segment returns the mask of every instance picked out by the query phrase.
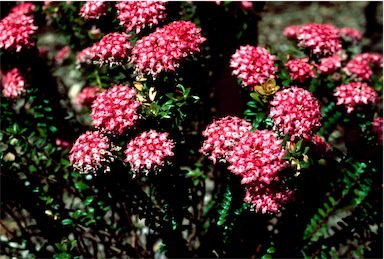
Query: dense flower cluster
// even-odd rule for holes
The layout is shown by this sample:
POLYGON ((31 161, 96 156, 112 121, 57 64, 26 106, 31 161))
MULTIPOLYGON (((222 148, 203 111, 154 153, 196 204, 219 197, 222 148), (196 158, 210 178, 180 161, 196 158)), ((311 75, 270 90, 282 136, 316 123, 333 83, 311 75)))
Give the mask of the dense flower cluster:
POLYGON ((110 140, 108 138, 98 131, 88 131, 78 137, 70 151, 69 155, 69 159, 71 164, 75 170, 79 170, 80 173, 97 173, 101 169, 105 172, 110 171, 109 164, 114 161, 115 157, 112 152, 116 149, 110 144, 110 140))
POLYGON ((315 77, 315 73, 312 65, 307 62, 309 62, 309 58, 304 58, 300 59, 293 59, 288 61, 286 65, 288 68, 291 79, 296 80, 302 83, 303 82, 307 79, 309 78, 313 78, 315 77))
POLYGON ((347 113, 352 112, 357 105, 362 105, 370 103, 370 102, 375 104, 379 101, 379 97, 375 90, 364 83, 360 82, 349 82, 351 83, 341 85, 336 87, 336 91, 333 95, 337 97, 337 105, 345 105, 347 109, 347 113))
POLYGON ((337 71, 342 66, 341 62, 341 58, 338 56, 332 56, 330 57, 321 58, 320 60, 320 64, 318 66, 317 64, 317 69, 320 73, 325 74, 331 74, 337 71))
POLYGON ((372 128, 373 132, 377 134, 379 141, 380 139, 380 144, 383 145, 383 118, 381 117, 376 117, 372 123, 372 128))
POLYGON ((262 184, 251 184, 247 185, 246 190, 246 194, 244 200, 245 201, 251 204, 252 208, 257 212, 260 211, 264 214, 268 212, 271 213, 278 213, 283 205, 293 200, 294 198, 294 191, 289 189, 285 188, 285 185, 278 181, 277 184, 264 185, 262 184))
POLYGON ((71 50, 69 46, 64 46, 63 48, 59 50, 55 57, 55 62, 57 63, 61 63, 70 56, 71 52, 71 50))
POLYGON ((134 30, 138 33, 146 26, 152 27, 165 19, 166 15, 165 10, 165 6, 166 2, 162 1, 120 1, 116 6, 118 14, 118 19, 120 20, 120 24, 125 26, 128 33, 134 30))
POLYGON ((272 181, 279 180, 278 176, 278 172, 288 165, 283 158, 286 152, 286 151, 281 148, 282 139, 277 139, 274 132, 266 130, 257 130, 254 132, 248 132, 240 138, 238 142, 229 156, 228 161, 230 164, 228 168, 230 171, 242 177, 241 183, 245 184, 257 181, 268 184, 272 181))
POLYGON ((129 162, 132 168, 136 172, 148 172, 151 170, 158 170, 165 165, 170 157, 174 156, 172 149, 174 148, 174 144, 172 140, 168 139, 168 133, 160 133, 153 130, 149 130, 151 131, 141 133, 141 134, 133 139, 128 143, 127 148, 124 152, 127 156, 125 160, 127 162, 129 162))
POLYGON ((367 61, 360 59, 356 59, 354 58, 347 63, 345 67, 346 74, 361 81, 366 81, 370 79, 372 77, 373 73, 370 67, 369 66, 367 61))
POLYGON ((92 63, 91 56, 92 58, 91 51, 92 47, 87 47, 76 54, 76 64, 78 67, 85 63, 85 64, 89 64, 92 63))
POLYGON ((90 107, 92 103, 96 98, 97 97, 97 93, 100 92, 100 88, 96 87, 85 87, 76 97, 74 101, 74 104, 78 107, 80 108, 85 107, 90 107))
POLYGON ((89 1, 85 3, 80 10, 79 15, 83 17, 86 20, 94 19, 98 19, 102 16, 106 15, 107 13, 108 6, 107 5, 104 1, 89 1))
POLYGON ((340 28, 339 31, 339 35, 348 39, 351 41, 357 41, 355 42, 361 41, 362 37, 361 33, 356 29, 351 28, 347 27, 343 28, 340 28))
POLYGON ((128 51, 132 48, 129 41, 129 35, 124 33, 113 32, 104 36, 101 40, 89 48, 86 54, 90 56, 90 59, 97 63, 101 65, 105 64, 109 64, 111 66, 115 64, 120 65, 129 61, 129 55, 128 51))
POLYGON ((290 135, 293 140, 296 136, 301 137, 310 136, 314 134, 320 125, 320 121, 321 115, 319 102, 312 95, 309 91, 295 86, 277 92, 274 97, 270 102, 271 107, 269 116, 273 119, 275 129, 287 135, 290 135))
POLYGON ((320 56, 331 56, 337 53, 342 47, 338 29, 332 25, 328 24, 304 24, 297 33, 298 47, 309 49, 311 53, 320 56))
POLYGON ((33 3, 29 3, 25 2, 26 3, 21 3, 15 6, 11 9, 11 13, 17 14, 20 15, 32 15, 35 9, 35 5, 33 3))
POLYGON ((250 123, 244 120, 237 117, 228 116, 219 120, 218 120, 207 126, 207 128, 201 133, 206 139, 203 144, 199 151, 206 156, 215 163, 219 160, 227 160, 234 147, 238 142, 241 137, 246 133, 250 131, 252 127, 250 123))
POLYGON ((377 67, 383 67, 383 55, 378 53, 359 53, 361 54, 357 54, 354 58, 354 60, 361 61, 365 61, 369 64, 371 64, 377 67))
POLYGON ((297 35, 300 29, 300 26, 294 25, 290 25, 292 26, 288 26, 284 29, 283 34, 285 36, 289 39, 297 39, 297 35))
POLYGON ((16 98, 26 91, 25 86, 25 81, 19 70, 17 68, 13 68, 13 69, 9 71, 2 76, 2 88, 3 86, 2 92, 4 96, 11 99, 16 98))
MULTIPOLYGON (((0 21, 0 32, 1 30, 0 39, 0 49, 13 50, 20 52, 22 48, 29 48, 35 45, 35 43, 31 36, 36 31, 38 27, 34 25, 34 19, 32 15, 19 14, 20 10, 16 9, 16 13, 10 13, 4 18, 0 21)), ((27 12, 26 10, 23 11, 27 12)))
POLYGON ((131 62, 135 64, 137 75, 150 74, 155 78, 161 71, 174 71, 179 65, 180 60, 190 54, 200 51, 199 47, 206 39, 200 35, 201 29, 196 27, 194 24, 188 21, 176 21, 161 28, 157 28, 154 32, 138 40, 135 46, 132 50, 132 58, 131 62))
POLYGON ((98 94, 91 107, 92 111, 91 113, 92 125, 96 127, 110 132, 122 134, 124 130, 135 125, 136 121, 139 117, 137 113, 137 108, 140 106, 140 102, 136 100, 136 89, 128 87, 128 85, 114 85, 113 87, 103 92, 98 94))
POLYGON ((247 45, 245 46, 241 46, 232 56, 230 62, 230 66, 233 70, 232 74, 238 76, 236 77, 242 79, 242 85, 245 87, 249 87, 252 89, 255 84, 260 84, 265 83, 267 79, 276 77, 275 74, 278 69, 274 65, 275 56, 270 54, 267 49, 260 47, 256 47, 247 45))

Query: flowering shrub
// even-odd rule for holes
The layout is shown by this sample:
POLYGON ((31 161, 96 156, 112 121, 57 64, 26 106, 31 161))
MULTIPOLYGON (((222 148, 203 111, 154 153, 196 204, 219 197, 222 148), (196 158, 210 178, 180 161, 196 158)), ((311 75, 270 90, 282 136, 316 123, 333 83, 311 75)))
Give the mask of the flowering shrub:
POLYGON ((379 257, 382 250, 382 157, 383 141, 382 98, 382 55, 364 46, 367 36, 355 28, 316 23, 286 24, 285 30, 269 32, 286 40, 279 51, 274 49, 274 42, 262 46, 257 44, 257 23, 263 14, 261 2, 205 2, 125 1, 51 2, 2 2, 0 26, 1 102, 0 154, 2 186, 1 253, 11 258, 90 258, 151 257, 155 258, 230 257, 238 258, 305 257, 379 257))

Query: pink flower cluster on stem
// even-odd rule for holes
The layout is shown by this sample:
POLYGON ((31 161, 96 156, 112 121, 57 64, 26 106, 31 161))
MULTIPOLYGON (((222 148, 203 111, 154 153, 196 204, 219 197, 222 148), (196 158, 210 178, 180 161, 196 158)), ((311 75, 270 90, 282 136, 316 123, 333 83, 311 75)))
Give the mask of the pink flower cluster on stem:
POLYGON ((376 104, 379 100, 379 96, 378 95, 373 88, 369 87, 366 83, 358 82, 349 82, 351 83, 341 85, 336 87, 336 91, 333 95, 337 97, 337 101, 336 105, 344 105, 347 109, 347 113, 351 113, 355 108, 356 106, 361 105, 366 105, 370 103, 376 104))
POLYGON ((108 8, 107 4, 103 1, 88 1, 82 6, 80 10, 79 15, 83 17, 85 20, 98 19, 103 16, 107 14, 108 8))
POLYGON ((154 130, 149 130, 151 131, 141 133, 141 134, 133 139, 127 144, 127 148, 124 152, 126 156, 125 162, 129 162, 135 174, 141 172, 147 173, 151 170, 159 170, 168 162, 170 157, 174 156, 173 149, 175 145, 173 141, 168 138, 169 134, 165 132, 161 133, 154 130))
POLYGON ((314 134, 320 126, 320 117, 321 119, 320 105, 317 99, 308 91, 293 85, 292 87, 278 91, 270 102, 271 107, 269 116, 271 117, 274 123, 274 128, 283 134, 291 136, 291 140, 295 139, 295 137, 305 137, 314 135, 314 134))
POLYGON ((352 76, 352 78, 356 79, 360 81, 368 81, 372 77, 373 73, 367 61, 364 60, 359 58, 360 59, 355 58, 351 60, 346 64, 345 69, 347 75, 352 76))
POLYGON ((100 170, 106 172, 110 171, 109 164, 114 161, 115 155, 112 153, 116 148, 112 146, 110 140, 99 131, 88 131, 78 137, 70 151, 69 155, 69 159, 71 164, 75 170, 79 170, 80 173, 96 173, 100 170))
POLYGON ((126 32, 130 32, 134 30, 137 34, 146 26, 152 27, 165 19, 166 15, 165 10, 166 1, 120 1, 116 5, 118 16, 116 17, 120 20, 120 24, 126 26, 126 32))
POLYGON ((274 65, 275 56, 270 54, 265 48, 247 45, 245 46, 241 46, 232 56, 230 62, 230 66, 233 70, 232 74, 237 76, 237 78, 242 79, 242 85, 245 87, 249 87, 252 91, 255 84, 261 84, 267 81, 267 79, 276 77, 275 74, 278 69, 274 65))
POLYGON ((98 94, 91 107, 92 111, 90 116, 92 120, 91 124, 101 130, 114 133, 121 134, 130 127, 134 126, 139 117, 137 110, 140 105, 140 102, 136 100, 136 89, 128 87, 128 85, 115 85, 111 88, 98 94))
POLYGON ((286 65, 288 68, 291 79, 296 80, 301 83, 302 83, 307 79, 316 77, 312 65, 307 62, 309 62, 309 58, 303 58, 301 59, 293 59, 288 61, 286 65))
POLYGON ((4 96, 10 99, 15 99, 20 96, 20 95, 26 91, 25 86, 25 81, 19 70, 16 68, 14 68, 9 71, 4 74, 6 75, 2 75, 2 88, 3 86, 2 92, 4 96))
POLYGON ((357 42, 361 41, 362 37, 361 33, 357 29, 346 27, 339 29, 339 35, 348 39, 348 40, 357 42))
POLYGON ((20 15, 33 15, 33 14, 35 10, 35 5, 33 3, 25 2, 23 3, 21 3, 15 6, 11 9, 11 13, 17 14, 20 15))
POLYGON ((331 74, 337 71, 342 66, 341 62, 341 58, 338 56, 332 56, 330 57, 321 58, 320 60, 320 64, 318 66, 317 64, 317 69, 320 73, 325 74, 331 74))
POLYGON ((153 33, 143 37, 137 41, 135 46, 132 50, 132 56, 131 63, 135 64, 136 72, 139 77, 144 75, 149 74, 155 77, 162 71, 174 71, 180 64, 181 59, 189 55, 200 51, 199 47, 205 40, 205 38, 201 36, 201 29, 196 27, 194 24, 188 21, 176 21, 161 28, 157 28, 153 33))
POLYGON ((61 63, 66 59, 70 57, 71 51, 70 47, 68 46, 64 46, 63 48, 59 50, 55 57, 55 62, 57 63, 61 63))
POLYGON ((100 88, 96 87, 85 87, 76 97, 74 101, 74 103, 77 107, 81 108, 86 107, 90 107, 92 103, 96 98, 98 93, 101 91, 100 88))
POLYGON ((368 64, 372 64, 374 66, 382 68, 383 66, 383 55, 378 53, 359 53, 361 54, 357 54, 354 58, 354 60, 360 61, 364 61, 368 63, 368 64))

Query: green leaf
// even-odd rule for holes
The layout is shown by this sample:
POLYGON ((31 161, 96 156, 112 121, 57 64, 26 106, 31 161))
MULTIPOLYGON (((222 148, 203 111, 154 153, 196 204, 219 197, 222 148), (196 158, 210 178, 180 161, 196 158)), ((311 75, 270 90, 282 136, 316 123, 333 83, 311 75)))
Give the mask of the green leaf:
POLYGON ((89 187, 86 183, 82 182, 76 182, 75 184, 75 188, 81 191, 84 190, 89 189, 89 187))
POLYGON ((72 219, 63 219, 61 223, 63 224, 61 225, 73 225, 74 223, 72 219))

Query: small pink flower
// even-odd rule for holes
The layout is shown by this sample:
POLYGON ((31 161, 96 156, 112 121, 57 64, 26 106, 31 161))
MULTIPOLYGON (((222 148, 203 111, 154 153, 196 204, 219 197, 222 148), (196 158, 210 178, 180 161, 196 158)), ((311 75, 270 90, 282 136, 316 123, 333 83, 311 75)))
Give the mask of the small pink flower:
POLYGON ((242 79, 242 84, 244 87, 248 87, 253 91, 253 86, 257 84, 261 84, 267 81, 267 79, 276 77, 275 74, 278 69, 274 65, 275 56, 270 54, 265 48, 247 45, 245 46, 241 46, 232 56, 230 62, 230 66, 233 70, 232 74, 238 76, 236 77, 242 79))
POLYGON ((134 126, 139 116, 136 111, 140 105, 140 102, 136 100, 136 92, 135 88, 131 88, 126 85, 115 85, 111 88, 98 94, 91 107, 92 111, 90 116, 92 120, 91 124, 97 128, 111 132, 121 134, 130 127, 134 126))
POLYGON ((318 71, 323 74, 332 74, 338 70, 342 66, 341 62, 341 58, 338 56, 330 56, 332 57, 321 58, 320 61, 320 65, 317 66, 318 71))
POLYGON ((205 38, 201 36, 201 29, 197 28, 194 24, 188 21, 176 21, 161 28, 157 28, 153 33, 143 37, 137 41, 135 46, 132 50, 132 56, 131 63, 135 64, 136 72, 139 77, 148 74, 155 77, 162 71, 175 71, 182 59, 189 55, 200 51, 199 47, 205 40, 205 38))
POLYGON ((19 15, 31 15, 33 14, 35 9, 35 5, 31 3, 25 2, 23 3, 21 3, 15 6, 11 9, 11 13, 13 13, 19 15))
POLYGON ((69 58, 70 54, 71 54, 71 50, 69 46, 64 46, 63 48, 59 50, 55 57, 55 62, 59 64, 61 64, 65 59, 69 58))
POLYGON ((106 35, 98 42, 89 48, 87 54, 89 54, 91 60, 101 65, 108 64, 111 66, 115 64, 117 65, 121 65, 129 61, 129 51, 132 47, 129 41, 129 35, 125 33, 112 32, 106 35))
POLYGON ((247 184, 256 181, 268 184, 272 181, 279 180, 278 176, 278 172, 287 166, 288 164, 283 158, 286 152, 281 146, 283 139, 277 139, 276 135, 274 132, 266 130, 257 130, 254 132, 247 132, 246 134, 242 135, 240 139, 229 155, 228 162, 231 164, 227 167, 230 171, 242 177, 241 184, 247 184))
POLYGON ((375 134, 377 134, 379 141, 380 139, 380 144, 383 145, 383 118, 381 117, 376 117, 372 123, 372 129, 375 134))
POLYGON ((362 54, 357 54, 354 58, 354 60, 361 61, 365 61, 369 64, 371 64, 374 66, 383 68, 383 55, 378 53, 360 53, 362 54))
POLYGON ((319 101, 308 91, 292 85, 292 87, 278 91, 270 102, 271 107, 269 116, 271 117, 274 123, 274 128, 283 134, 290 135, 292 140, 296 137, 304 137, 313 135, 320 126, 320 121, 321 115, 319 101))
POLYGON ((10 50, 14 50, 19 53, 23 48, 29 48, 35 46, 35 42, 31 37, 37 29, 38 27, 34 25, 34 21, 33 16, 15 13, 11 13, 0 21, 0 49, 10 50))
POLYGON ((344 105, 347 109, 347 113, 352 112, 357 105, 362 105, 370 103, 376 104, 380 100, 378 95, 373 88, 369 87, 367 84, 360 82, 349 82, 351 83, 341 85, 336 87, 336 91, 333 95, 337 97, 337 105, 344 105))
POLYGON ((244 201, 250 203, 252 208, 257 212, 266 213, 278 213, 286 203, 288 203, 294 199, 294 191, 289 189, 285 187, 284 183, 278 181, 268 185, 258 183, 258 182, 247 185, 246 189, 246 193, 244 201))
POLYGON ((297 34, 298 43, 298 47, 309 49, 310 53, 319 56, 332 56, 342 49, 341 40, 339 35, 339 31, 335 26, 328 24, 304 24, 300 29, 297 34))
POLYGON ((288 61, 286 65, 288 68, 291 79, 296 80, 302 83, 307 79, 316 77, 312 65, 308 63, 309 59, 310 58, 304 58, 300 59, 293 59, 288 61))
POLYGON ((115 156, 112 152, 117 149, 110 143, 110 141, 108 138, 98 131, 88 131, 78 137, 70 151, 69 156, 70 163, 75 170, 79 170, 80 173, 96 173, 101 169, 104 173, 110 171, 109 164, 115 160, 115 156))
POLYGON ((55 141, 56 145, 62 148, 63 149, 70 149, 71 147, 71 143, 65 140, 58 138, 56 138, 55 141))
POLYGON ((367 61, 360 59, 358 59, 354 58, 347 63, 345 69, 346 74, 360 81, 368 81, 372 77, 373 73, 370 67, 369 66, 367 61))
POLYGON ((2 85, 3 87, 2 92, 4 96, 11 99, 15 99, 21 95, 25 92, 26 92, 25 85, 25 81, 19 70, 17 68, 13 68, 13 69, 9 71, 2 76, 2 85))
POLYGON ((300 29, 300 26, 292 25, 290 26, 288 26, 284 29, 283 34, 285 36, 289 39, 297 39, 297 36, 300 29))
POLYGON ((343 28, 340 28, 339 31, 339 35, 346 38, 351 41, 355 41, 357 42, 361 41, 362 37, 361 32, 356 29, 351 28, 347 27, 343 28))
POLYGON ((118 16, 119 21, 120 19, 120 24, 126 26, 126 32, 130 32, 134 30, 137 34, 146 26, 152 27, 165 19, 166 16, 165 9, 166 2, 162 1, 119 1, 116 5, 118 16))
POLYGON ((80 16, 82 16, 85 20, 98 19, 103 16, 107 14, 108 8, 107 4, 103 1, 89 1, 85 3, 80 10, 80 16))
POLYGON ((160 133, 153 130, 149 130, 151 131, 141 133, 141 134, 133 139, 128 143, 127 148, 124 152, 127 156, 124 162, 129 162, 131 166, 135 173, 141 172, 145 172, 147 173, 151 170, 158 170, 162 168, 174 154, 172 150, 175 146, 173 141, 168 138, 168 133, 160 133))
POLYGON ((91 51, 92 47, 88 47, 84 49, 76 54, 76 63, 77 67, 79 67, 83 64, 91 64, 92 62, 91 58, 92 56, 91 51))
POLYGON ((215 163, 222 160, 226 161, 231 153, 234 147, 240 139, 245 133, 250 131, 252 127, 250 123, 244 120, 237 117, 228 116, 218 120, 207 126, 207 128, 201 133, 206 139, 203 144, 199 151, 206 156, 215 163))
POLYGON ((96 98, 98 93, 100 92, 100 88, 96 87, 85 87, 76 97, 74 101, 74 103, 77 107, 81 108, 86 107, 90 107, 92 103, 96 98))
POLYGON ((250 10, 252 11, 253 9, 253 5, 252 1, 240 1, 240 6, 243 11, 250 10))

